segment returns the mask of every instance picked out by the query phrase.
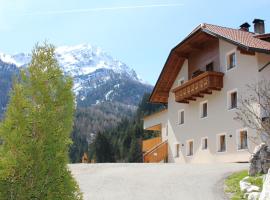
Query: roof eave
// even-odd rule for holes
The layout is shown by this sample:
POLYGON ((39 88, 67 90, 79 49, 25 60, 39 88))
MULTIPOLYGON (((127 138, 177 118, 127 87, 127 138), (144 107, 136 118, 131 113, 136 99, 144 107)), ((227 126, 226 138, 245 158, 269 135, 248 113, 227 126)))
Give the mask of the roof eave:
POLYGON ((254 51, 256 52, 270 54, 270 50, 263 49, 259 48, 249 47, 233 40, 229 39, 225 37, 215 33, 209 30, 203 29, 202 30, 202 31, 213 36, 224 40, 230 43, 232 43, 245 49, 250 51, 254 51))
POLYGON ((158 81, 159 82, 167 64, 169 59, 174 51, 192 36, 196 34, 197 33, 202 30, 201 25, 200 25, 197 27, 185 38, 171 50, 169 56, 168 56, 166 61, 161 72, 152 92, 149 99, 149 102, 154 103, 163 103, 165 102, 160 102, 152 101, 152 98, 157 86, 158 81))

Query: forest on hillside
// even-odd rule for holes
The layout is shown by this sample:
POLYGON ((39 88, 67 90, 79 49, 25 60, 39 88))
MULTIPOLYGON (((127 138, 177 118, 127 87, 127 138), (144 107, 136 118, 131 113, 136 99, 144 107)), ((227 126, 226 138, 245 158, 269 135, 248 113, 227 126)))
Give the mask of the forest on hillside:
MULTIPOLYGON (((110 125, 102 130, 98 130, 93 141, 87 141, 87 136, 80 133, 81 128, 86 128, 88 123, 86 122, 89 118, 87 116, 85 120, 79 120, 77 115, 75 124, 75 126, 72 135, 73 144, 70 149, 70 158, 72 162, 81 162, 82 154, 87 153, 89 159, 102 163, 103 162, 142 162, 142 154, 141 150, 142 140, 156 136, 157 132, 143 130, 143 117, 152 113, 156 112, 165 108, 165 106, 161 104, 152 104, 148 102, 150 95, 148 92, 143 97, 136 111, 132 113, 127 117, 119 118, 116 126, 110 126, 110 125), (80 124, 76 124, 79 122, 84 122, 80 124)), ((78 115, 82 115, 81 111, 77 111, 77 114, 78 115)), ((93 131, 90 127, 87 131, 93 131)))

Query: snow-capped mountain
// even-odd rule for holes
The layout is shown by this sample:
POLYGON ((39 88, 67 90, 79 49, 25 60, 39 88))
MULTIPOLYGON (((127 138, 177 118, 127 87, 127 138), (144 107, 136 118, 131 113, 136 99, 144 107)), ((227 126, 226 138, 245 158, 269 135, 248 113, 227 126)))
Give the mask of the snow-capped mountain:
MULTIPOLYGON (((64 46, 56 48, 55 55, 61 67, 66 74, 71 75, 74 79, 74 91, 77 97, 77 102, 79 106, 88 106, 108 101, 113 102, 114 101, 128 105, 137 105, 145 92, 151 92, 152 86, 144 83, 137 75, 135 71, 124 63, 112 57, 100 48, 85 44, 72 46, 64 46)), ((11 55, 0 53, 0 66, 5 64, 5 67, 15 66, 18 68, 27 67, 27 65, 31 60, 31 54, 27 53, 22 53, 11 55)), ((0 68, 0 74, 1 72, 1 66, 0 68)))

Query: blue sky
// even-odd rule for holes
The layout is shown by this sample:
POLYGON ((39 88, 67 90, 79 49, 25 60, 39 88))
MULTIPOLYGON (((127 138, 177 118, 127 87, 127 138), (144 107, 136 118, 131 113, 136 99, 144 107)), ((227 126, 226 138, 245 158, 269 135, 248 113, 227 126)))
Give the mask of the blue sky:
POLYGON ((154 85, 171 49, 199 24, 204 22, 237 28, 242 23, 246 21, 251 23, 254 18, 261 18, 266 20, 266 30, 270 33, 270 16, 269 12, 270 0, 229 0, 225 1, 209 0, 202 1, 188 0, 100 0, 46 0, 42 1, 38 0, 0 0, 0 52, 10 53, 11 54, 19 52, 30 52, 35 43, 46 40, 56 45, 74 45, 84 43, 88 43, 94 45, 99 46, 114 57, 124 62, 136 70, 136 71, 143 79, 154 85))

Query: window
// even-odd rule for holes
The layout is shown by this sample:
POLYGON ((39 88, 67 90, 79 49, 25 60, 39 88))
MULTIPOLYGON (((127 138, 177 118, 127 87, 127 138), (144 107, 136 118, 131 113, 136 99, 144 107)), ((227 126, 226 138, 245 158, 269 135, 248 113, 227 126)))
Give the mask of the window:
POLYGON ((178 86, 180 86, 184 84, 185 80, 183 77, 179 79, 178 82, 178 86))
POLYGON ((237 100, 238 102, 237 97, 237 91, 235 90, 233 91, 228 92, 228 109, 232 109, 237 108, 237 100))
POLYGON ((226 150, 226 136, 224 133, 223 135, 219 135, 218 138, 218 152, 225 152, 226 150))
POLYGON ((184 124, 184 110, 182 110, 178 112, 178 123, 179 125, 184 124))
POLYGON ((180 148, 180 144, 178 143, 176 143, 175 146, 175 157, 179 157, 180 148))
POLYGON ((200 117, 203 118, 207 117, 208 113, 208 105, 207 100, 206 102, 202 102, 200 105, 200 117))
POLYGON ((192 156, 193 154, 193 140, 191 140, 187 142, 187 156, 192 156))
POLYGON ((207 64, 206 67, 206 71, 214 71, 214 66, 212 61, 211 63, 207 64))
POLYGON ((238 134, 238 150, 247 149, 248 147, 248 143, 247 130, 240 130, 238 134))
POLYGON ((236 53, 234 52, 232 53, 230 53, 227 57, 227 69, 229 70, 235 67, 236 67, 236 53))
POLYGON ((208 139, 206 138, 202 138, 202 149, 204 150, 208 149, 208 139))

